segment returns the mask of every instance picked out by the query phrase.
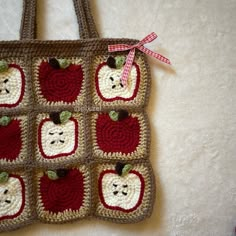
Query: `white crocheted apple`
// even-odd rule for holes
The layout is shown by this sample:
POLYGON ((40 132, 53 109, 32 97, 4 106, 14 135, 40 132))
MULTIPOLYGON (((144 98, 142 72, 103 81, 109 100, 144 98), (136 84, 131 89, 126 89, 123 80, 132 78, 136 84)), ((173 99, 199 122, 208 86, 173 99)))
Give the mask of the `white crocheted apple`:
MULTIPOLYGON (((142 202, 144 191, 144 181, 143 177, 139 172, 132 170, 128 170, 128 172, 124 174, 125 173, 117 173, 117 167, 116 171, 112 170, 106 170, 101 173, 99 180, 99 193, 101 201, 105 207, 114 210, 119 210, 125 212, 130 212, 136 210, 142 202)), ((122 168, 126 168, 124 164, 122 168)), ((120 162, 118 165, 122 165, 120 162)))
POLYGON ((40 124, 39 131, 39 147, 42 154, 45 158, 54 158, 62 156, 66 156, 71 154, 74 153, 77 147, 78 143, 78 126, 77 121, 73 118, 69 118, 66 122, 58 124, 55 120, 47 119, 43 120, 40 124))
MULTIPOLYGON (((0 185, 0 220, 7 219, 12 219, 20 215, 23 210, 24 206, 24 197, 25 199, 24 192, 24 185, 23 180, 19 177, 15 175, 10 175, 7 181, 1 182, 0 185)), ((3 174, 5 173, 1 173, 1 175, 3 174)))
POLYGON ((99 65, 96 72, 96 89, 98 94, 104 101, 125 100, 125 101, 132 100, 137 94, 140 81, 140 73, 138 65, 135 62, 132 67, 128 78, 127 85, 123 85, 121 79, 122 74, 124 67, 124 65, 120 63, 119 57, 115 58, 109 57, 107 61, 99 65))
POLYGON ((3 71, 3 61, 0 61, 0 66, 2 66, 0 72, 0 107, 14 107, 18 105, 21 101, 23 97, 25 83, 24 79, 24 75, 23 71, 19 66, 14 64, 11 64, 7 65, 4 61, 5 68, 3 71))

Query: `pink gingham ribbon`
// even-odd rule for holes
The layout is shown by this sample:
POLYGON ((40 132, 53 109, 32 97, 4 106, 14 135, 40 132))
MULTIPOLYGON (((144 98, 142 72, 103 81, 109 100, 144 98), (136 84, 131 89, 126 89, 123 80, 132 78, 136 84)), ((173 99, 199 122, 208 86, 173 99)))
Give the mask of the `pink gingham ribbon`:
POLYGON ((122 84, 125 86, 127 85, 127 82, 130 71, 131 70, 134 59, 135 53, 135 49, 138 49, 146 54, 151 56, 165 63, 170 64, 170 60, 159 54, 154 52, 143 46, 144 44, 149 43, 156 39, 158 37, 157 36, 153 31, 152 33, 148 35, 143 39, 136 44, 135 45, 119 44, 112 45, 108 45, 108 51, 110 52, 123 51, 130 50, 129 54, 128 54, 124 68, 121 79, 122 84))

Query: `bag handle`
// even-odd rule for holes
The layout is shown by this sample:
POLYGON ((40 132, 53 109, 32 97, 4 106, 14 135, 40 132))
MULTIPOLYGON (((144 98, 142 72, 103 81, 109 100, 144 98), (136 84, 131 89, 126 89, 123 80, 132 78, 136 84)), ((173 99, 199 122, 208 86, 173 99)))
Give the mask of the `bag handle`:
MULTIPOLYGON (((73 0, 75 10, 79 27, 79 32, 81 40, 82 39, 94 38, 98 38, 100 36, 99 35, 96 29, 95 23, 93 17, 91 13, 91 9, 88 0, 73 0)), ((36 18, 37 10, 37 0, 23 0, 23 10, 21 23, 20 36, 20 40, 29 40, 36 39, 37 33, 37 21, 36 23, 37 16, 36 18)))

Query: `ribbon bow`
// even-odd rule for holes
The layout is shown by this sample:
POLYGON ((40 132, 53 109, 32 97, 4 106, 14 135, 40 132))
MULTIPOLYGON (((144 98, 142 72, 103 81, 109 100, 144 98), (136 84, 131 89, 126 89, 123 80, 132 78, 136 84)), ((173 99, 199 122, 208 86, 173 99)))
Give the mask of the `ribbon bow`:
POLYGON ((151 56, 165 63, 170 64, 170 60, 159 54, 154 52, 143 46, 144 44, 149 43, 156 39, 158 37, 157 36, 153 31, 152 33, 148 35, 143 39, 136 44, 134 45, 118 44, 112 45, 108 45, 108 51, 110 52, 123 51, 130 50, 129 54, 128 54, 124 68, 121 79, 122 84, 125 86, 127 85, 127 82, 130 71, 131 70, 134 59, 135 53, 135 49, 138 49, 146 54, 151 56))

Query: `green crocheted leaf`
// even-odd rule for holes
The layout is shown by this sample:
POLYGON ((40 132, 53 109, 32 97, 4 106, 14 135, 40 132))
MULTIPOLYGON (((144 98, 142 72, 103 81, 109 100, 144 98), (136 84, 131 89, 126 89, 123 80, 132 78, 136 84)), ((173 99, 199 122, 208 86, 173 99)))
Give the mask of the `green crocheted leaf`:
POLYGON ((58 59, 58 60, 60 67, 60 68, 64 69, 70 66, 71 63, 66 59, 58 59))
POLYGON ((115 59, 116 63, 115 61, 116 65, 117 70, 118 69, 122 68, 125 62, 125 57, 123 56, 117 56, 115 59))
POLYGON ((1 172, 0 175, 0 183, 4 183, 8 181, 9 175, 7 172, 1 172))
POLYGON ((54 180, 58 179, 59 178, 56 172, 54 171, 49 170, 46 172, 49 179, 54 180))
POLYGON ((72 113, 68 111, 64 111, 60 113, 60 120, 62 124, 66 123, 71 117, 72 115, 72 113))
POLYGON ((119 112, 114 111, 110 111, 109 113, 109 117, 112 119, 110 120, 117 121, 119 120, 119 112))
POLYGON ((4 72, 8 70, 8 65, 6 61, 5 60, 1 60, 0 63, 0 72, 4 72))
POLYGON ((131 170, 133 167, 131 164, 127 164, 123 167, 122 172, 122 176, 124 176, 128 174, 131 170))
POLYGON ((11 118, 7 116, 4 116, 0 118, 0 126, 6 126, 11 122, 11 118))

